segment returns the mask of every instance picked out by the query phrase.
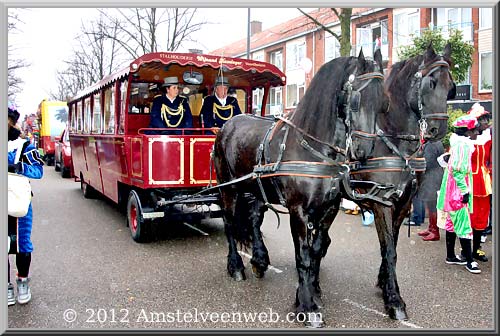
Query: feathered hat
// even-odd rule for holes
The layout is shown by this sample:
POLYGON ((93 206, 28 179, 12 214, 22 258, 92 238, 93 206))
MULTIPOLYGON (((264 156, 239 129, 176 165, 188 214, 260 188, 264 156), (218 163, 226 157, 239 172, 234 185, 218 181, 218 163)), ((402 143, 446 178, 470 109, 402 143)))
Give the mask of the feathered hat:
POLYGON ((478 103, 475 103, 470 109, 467 113, 468 113, 468 115, 472 116, 478 119, 480 117, 486 114, 490 114, 490 112, 484 109, 485 108, 478 103))
POLYGON ((460 117, 452 123, 455 128, 461 128, 465 127, 470 130, 471 129, 473 129, 479 125, 478 121, 477 121, 476 117, 475 117, 471 115, 465 115, 460 117))

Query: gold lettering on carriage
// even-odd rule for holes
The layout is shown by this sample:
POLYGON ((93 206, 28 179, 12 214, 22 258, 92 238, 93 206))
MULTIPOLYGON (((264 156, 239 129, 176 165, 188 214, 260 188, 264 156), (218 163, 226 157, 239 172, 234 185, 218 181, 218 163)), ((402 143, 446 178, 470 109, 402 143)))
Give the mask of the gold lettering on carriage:
POLYGON ((160 56, 160 58, 172 59, 187 60, 192 60, 192 58, 191 56, 183 55, 170 54, 166 53, 161 53, 160 56))
POLYGON ((242 64, 242 62, 240 61, 236 61, 227 59, 223 57, 222 56, 219 60, 220 65, 221 64, 226 63, 224 64, 229 64, 238 65, 238 66, 242 64))
POLYGON ((209 62, 213 62, 217 63, 217 58, 209 58, 204 56, 198 55, 200 56, 196 56, 196 57, 198 61, 209 62))

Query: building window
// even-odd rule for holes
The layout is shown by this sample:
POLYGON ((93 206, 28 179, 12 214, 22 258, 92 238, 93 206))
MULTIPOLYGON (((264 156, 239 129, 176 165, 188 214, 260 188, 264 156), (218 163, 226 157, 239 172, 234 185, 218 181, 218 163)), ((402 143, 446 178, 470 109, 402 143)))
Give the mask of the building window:
POLYGON ((263 88, 257 88, 252 91, 252 113, 260 115, 261 114, 262 102, 263 98, 264 90, 263 88))
POLYGON ((457 29, 462 31, 464 41, 472 41, 473 33, 472 12, 472 8, 437 8, 435 18, 436 16, 436 26, 441 29, 443 33, 443 37, 447 38, 449 33, 450 29, 457 29))
POLYGON ((280 51, 271 52, 269 56, 270 62, 271 64, 275 65, 278 69, 283 70, 283 55, 282 50, 278 50, 280 51))
POLYGON ((480 20, 479 28, 481 29, 485 29, 492 28, 492 8, 480 8, 479 11, 479 22, 480 20))
POLYGON ((287 85, 287 92, 286 107, 289 108, 295 108, 303 97, 305 92, 305 85, 306 84, 303 83, 299 84, 293 84, 287 85))
POLYGON ((480 65, 479 87, 479 91, 491 91, 493 83, 493 63, 492 52, 486 52, 480 54, 480 62, 479 67, 480 65))
POLYGON ((306 50, 305 45, 305 41, 301 41, 303 42, 296 43, 292 43, 287 45, 286 55, 286 63, 287 71, 290 70, 299 68, 301 64, 302 59, 304 59, 306 50))
POLYGON ((269 98, 269 109, 267 109, 268 113, 269 113, 273 115, 281 115, 283 111, 282 96, 282 87, 275 87, 270 89, 269 98))
MULTIPOLYGON (((325 32, 325 63, 340 56, 340 44, 336 37, 335 37, 329 33, 325 32)), ((335 33, 340 34, 340 31, 335 33)))
POLYGON ((394 38, 393 36, 394 43, 394 47, 398 48, 397 47, 409 45, 414 37, 420 35, 420 24, 419 11, 411 13, 403 13, 395 15, 394 20, 394 38))
POLYGON ((264 61, 264 53, 262 52, 256 52, 258 53, 253 53, 252 55, 252 59, 258 61, 264 61))

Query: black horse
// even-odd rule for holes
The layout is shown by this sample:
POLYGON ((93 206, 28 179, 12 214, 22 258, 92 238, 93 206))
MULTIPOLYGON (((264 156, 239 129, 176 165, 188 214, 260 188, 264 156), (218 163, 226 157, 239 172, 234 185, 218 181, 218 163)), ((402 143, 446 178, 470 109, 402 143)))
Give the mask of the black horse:
MULTIPOLYGON (((265 211, 270 208, 276 211, 271 204, 281 204, 289 210, 291 231, 295 247, 295 258, 299 281, 295 303, 297 312, 317 317, 321 305, 319 279, 320 261, 325 255, 330 242, 328 231, 339 209, 341 196, 338 176, 346 171, 345 161, 347 151, 349 159, 365 161, 373 151, 373 140, 364 136, 375 132, 376 116, 387 107, 387 98, 384 94, 381 53, 377 51, 373 61, 365 59, 362 52, 356 57, 341 57, 324 64, 313 79, 309 88, 293 113, 277 122, 269 119, 245 115, 236 116, 226 123, 217 135, 214 147, 214 161, 218 184, 230 183, 220 188, 225 230, 229 246, 227 270, 235 280, 245 280, 244 265, 237 249, 237 241, 246 246, 252 245, 252 269, 255 276, 262 277, 270 264, 268 252, 262 238, 261 227, 265 211)), ((311 326, 321 326, 323 322, 309 318, 311 326)))
POLYGON ((373 196, 357 203, 362 207, 374 209, 375 223, 379 238, 382 260, 379 271, 377 285, 382 289, 385 308, 392 319, 407 319, 406 306, 400 295, 396 274, 397 255, 396 250, 401 223, 409 214, 412 199, 417 189, 419 175, 425 170, 425 159, 421 158, 418 150, 424 137, 441 139, 445 136, 447 128, 447 100, 455 97, 455 86, 449 70, 451 63, 450 59, 451 49, 449 43, 445 48, 443 56, 438 56, 430 45, 424 54, 394 64, 385 83, 386 89, 390 104, 387 111, 379 115, 377 122, 378 132, 371 137, 375 142, 373 157, 363 162, 351 162, 351 178, 359 181, 353 181, 353 185, 363 194, 373 196), (373 200, 390 201, 390 205, 373 200))

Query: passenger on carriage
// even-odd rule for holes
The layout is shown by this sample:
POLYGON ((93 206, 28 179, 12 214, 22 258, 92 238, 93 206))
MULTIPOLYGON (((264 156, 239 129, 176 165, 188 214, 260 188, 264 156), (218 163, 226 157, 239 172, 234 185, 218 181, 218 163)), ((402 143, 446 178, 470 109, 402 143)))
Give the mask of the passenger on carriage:
MULTIPOLYGON (((161 89, 162 93, 154 97, 153 104, 152 104, 149 128, 191 128, 193 127, 191 110, 190 109, 187 97, 179 96, 178 77, 166 77, 161 89)), ((149 130, 147 134, 182 134, 182 131, 178 130, 149 130)), ((186 130, 185 134, 190 134, 190 132, 186 130)))
POLYGON ((241 111, 236 98, 232 96, 228 96, 229 84, 227 77, 216 77, 214 95, 205 97, 200 113, 202 117, 203 127, 206 128, 221 128, 227 120, 236 115, 241 114, 241 111))

